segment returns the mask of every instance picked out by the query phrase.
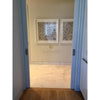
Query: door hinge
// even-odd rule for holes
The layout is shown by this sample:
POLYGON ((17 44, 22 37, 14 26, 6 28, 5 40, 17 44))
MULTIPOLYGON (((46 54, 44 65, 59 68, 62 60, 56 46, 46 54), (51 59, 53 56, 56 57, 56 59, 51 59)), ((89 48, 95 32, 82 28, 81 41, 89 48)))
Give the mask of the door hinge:
POLYGON ((75 56, 75 49, 73 49, 73 56, 75 56))
POLYGON ((25 49, 25 54, 28 55, 28 49, 25 49))

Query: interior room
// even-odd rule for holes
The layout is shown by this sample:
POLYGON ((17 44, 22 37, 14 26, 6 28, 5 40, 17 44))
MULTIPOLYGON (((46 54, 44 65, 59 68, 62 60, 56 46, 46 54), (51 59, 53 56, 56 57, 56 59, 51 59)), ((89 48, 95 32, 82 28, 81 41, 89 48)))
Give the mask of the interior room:
MULTIPOLYGON (((29 64, 30 82, 30 87, 50 88, 71 88, 71 74, 72 56, 72 50, 73 32, 74 13, 74 0, 28 0, 26 1, 27 15, 28 33, 28 37, 29 55, 29 64), (54 38, 56 38, 57 41, 53 41, 52 39, 48 40, 45 39, 46 34, 50 34, 53 32, 49 33, 54 27, 56 27, 56 32, 54 38), (56 26, 50 26, 54 22, 56 22, 56 26), (48 26, 47 22, 48 23, 51 22, 48 26), (64 35, 62 34, 65 34, 65 38, 64 40, 64 35), (42 38, 40 41, 38 38, 42 38), (39 24, 40 22, 41 26, 39 26, 39 24), (65 22, 65 27, 64 25, 65 22), (47 28, 46 26, 47 24, 47 28), (44 38, 43 36, 44 34, 44 38)), ((51 38, 53 37, 52 35, 51 38)))

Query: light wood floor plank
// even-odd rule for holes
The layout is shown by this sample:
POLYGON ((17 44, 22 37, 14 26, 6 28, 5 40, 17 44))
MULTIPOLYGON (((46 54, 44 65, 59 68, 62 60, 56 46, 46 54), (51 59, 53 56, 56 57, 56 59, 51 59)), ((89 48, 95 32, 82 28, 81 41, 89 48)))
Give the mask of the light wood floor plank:
POLYGON ((62 88, 58 89, 54 88, 55 89, 51 88, 29 88, 31 89, 26 89, 28 90, 24 91, 20 99, 21 100, 84 100, 81 93, 79 92, 75 92, 74 90, 68 89, 60 89, 62 88))

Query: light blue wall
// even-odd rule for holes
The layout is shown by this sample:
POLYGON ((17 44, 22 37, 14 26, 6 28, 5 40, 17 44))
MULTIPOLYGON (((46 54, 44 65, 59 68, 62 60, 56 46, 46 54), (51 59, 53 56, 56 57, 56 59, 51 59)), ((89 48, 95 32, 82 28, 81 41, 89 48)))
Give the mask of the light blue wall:
POLYGON ((20 31, 22 31, 20 25, 21 25, 20 21, 19 12, 18 8, 19 10, 19 0, 13 0, 13 100, 19 100, 19 98, 22 93, 24 89, 24 85, 23 83, 24 79, 23 74, 23 65, 22 50, 22 45, 21 36, 22 32, 20 31))

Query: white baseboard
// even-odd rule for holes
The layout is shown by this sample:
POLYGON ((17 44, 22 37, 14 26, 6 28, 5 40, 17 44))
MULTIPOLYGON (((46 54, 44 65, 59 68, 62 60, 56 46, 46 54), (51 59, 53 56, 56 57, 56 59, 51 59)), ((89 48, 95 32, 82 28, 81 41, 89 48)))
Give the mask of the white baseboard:
POLYGON ((33 61, 29 64, 33 64, 44 65, 71 65, 73 63, 71 62, 41 62, 37 61, 33 61))

